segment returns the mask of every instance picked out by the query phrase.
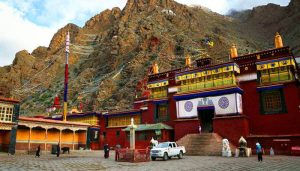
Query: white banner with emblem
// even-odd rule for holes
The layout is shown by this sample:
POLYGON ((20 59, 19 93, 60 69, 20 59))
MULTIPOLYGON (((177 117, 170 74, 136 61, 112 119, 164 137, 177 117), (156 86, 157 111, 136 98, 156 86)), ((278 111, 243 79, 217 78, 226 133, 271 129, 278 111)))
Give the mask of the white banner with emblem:
POLYGON ((241 94, 237 93, 236 93, 231 94, 218 96, 214 96, 202 98, 198 98, 186 100, 178 101, 176 102, 177 114, 177 118, 188 118, 197 117, 198 115, 198 107, 214 106, 216 116, 217 115, 222 115, 233 114, 242 113, 242 98, 241 94))

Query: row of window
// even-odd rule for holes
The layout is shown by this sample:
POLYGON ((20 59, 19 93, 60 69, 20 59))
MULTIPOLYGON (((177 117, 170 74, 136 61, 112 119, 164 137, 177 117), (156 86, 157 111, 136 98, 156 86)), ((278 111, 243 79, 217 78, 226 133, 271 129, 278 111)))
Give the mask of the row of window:
POLYGON ((289 66, 282 66, 284 67, 273 68, 269 69, 261 70, 258 72, 258 76, 260 84, 285 81, 294 80, 294 77, 291 71, 291 67, 289 66))
POLYGON ((162 98, 167 97, 167 87, 165 86, 163 87, 159 87, 151 89, 151 98, 155 98, 153 99, 158 98, 162 98))
POLYGON ((110 127, 123 126, 127 126, 131 124, 131 118, 135 119, 134 120, 135 125, 136 124, 140 124, 141 123, 141 119, 140 115, 136 115, 132 116, 121 116, 108 118, 108 122, 107 126, 110 127))
POLYGON ((98 125, 98 118, 95 116, 87 116, 89 117, 77 118, 70 118, 69 121, 76 122, 87 123, 93 125, 98 125))
POLYGON ((236 76, 234 74, 233 72, 226 72, 224 73, 217 74, 211 75, 209 75, 204 77, 200 77, 192 79, 185 80, 181 81, 181 85, 187 85, 195 83, 206 82, 212 81, 214 80, 218 80, 229 79, 236 76))
MULTIPOLYGON (((180 81, 181 85, 178 90, 179 94, 181 92, 186 92, 196 90, 209 88, 223 86, 232 85, 236 85, 236 80, 234 72, 224 72, 226 73, 222 73, 195 78, 180 81)), ((259 84, 266 84, 274 82, 290 81, 295 79, 293 74, 292 71, 292 66, 280 66, 282 67, 271 68, 260 70, 257 72, 259 84)), ((167 97, 167 86, 163 86, 165 87, 160 87, 151 89, 151 98, 160 98, 167 97)))

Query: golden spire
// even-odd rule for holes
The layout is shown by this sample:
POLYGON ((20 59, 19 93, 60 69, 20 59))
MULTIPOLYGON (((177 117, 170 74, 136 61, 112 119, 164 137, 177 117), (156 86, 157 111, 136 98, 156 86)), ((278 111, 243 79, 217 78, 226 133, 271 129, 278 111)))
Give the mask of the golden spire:
POLYGON ((237 49, 235 44, 233 44, 231 48, 231 58, 235 58, 239 56, 238 55, 237 49))
POLYGON ((188 53, 185 59, 185 66, 187 67, 191 67, 191 58, 189 54, 188 53))
POLYGON ((279 48, 283 47, 283 42, 281 37, 279 33, 277 32, 276 31, 275 40, 275 48, 279 48))
POLYGON ((159 72, 159 68, 157 63, 155 62, 153 65, 153 74, 158 74, 159 72))

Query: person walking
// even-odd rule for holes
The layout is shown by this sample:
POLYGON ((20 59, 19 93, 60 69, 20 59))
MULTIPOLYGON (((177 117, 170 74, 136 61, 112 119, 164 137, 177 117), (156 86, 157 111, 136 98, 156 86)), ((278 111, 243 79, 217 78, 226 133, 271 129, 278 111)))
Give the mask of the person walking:
POLYGON ((199 125, 199 134, 201 134, 201 125, 199 125))
POLYGON ((57 157, 59 157, 60 153, 60 146, 58 142, 57 149, 57 157))
POLYGON ((119 159, 120 152, 121 146, 120 144, 117 144, 115 150, 115 161, 118 161, 119 159))
POLYGON ((40 144, 37 148, 36 155, 35 157, 40 157, 40 144))
POLYGON ((256 144, 256 152, 258 156, 258 161, 261 162, 263 161, 262 155, 263 153, 262 147, 258 141, 256 144))
POLYGON ((105 159, 109 158, 109 148, 108 144, 105 144, 104 147, 104 157, 105 159))

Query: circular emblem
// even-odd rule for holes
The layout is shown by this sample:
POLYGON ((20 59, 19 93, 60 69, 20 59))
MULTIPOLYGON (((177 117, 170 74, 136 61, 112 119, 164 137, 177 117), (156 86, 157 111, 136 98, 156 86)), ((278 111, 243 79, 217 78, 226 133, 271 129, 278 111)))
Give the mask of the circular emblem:
POLYGON ((184 109, 185 107, 185 111, 190 112, 192 111, 193 107, 193 103, 191 101, 187 101, 186 103, 185 101, 184 109))
POLYGON ((218 102, 219 107, 223 109, 226 109, 229 105, 229 101, 227 97, 221 97, 218 102))

